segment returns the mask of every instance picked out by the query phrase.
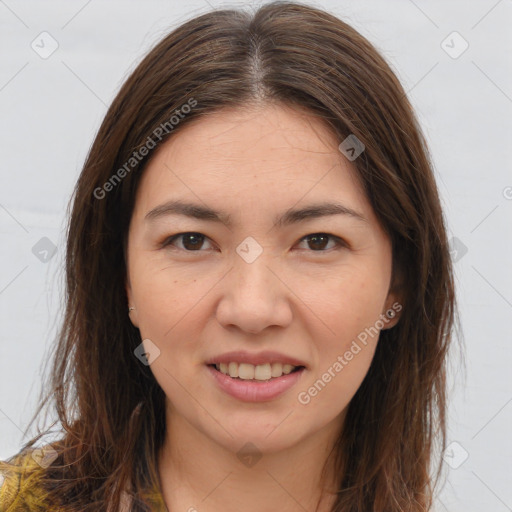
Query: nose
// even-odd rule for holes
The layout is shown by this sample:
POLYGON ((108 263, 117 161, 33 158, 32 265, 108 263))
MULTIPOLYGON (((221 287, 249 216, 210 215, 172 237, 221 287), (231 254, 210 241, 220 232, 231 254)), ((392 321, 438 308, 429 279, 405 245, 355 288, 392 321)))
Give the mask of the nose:
POLYGON ((290 324, 293 315, 290 300, 293 295, 277 271, 269 266, 269 260, 262 255, 250 264, 235 254, 233 268, 222 281, 221 298, 217 306, 216 317, 219 323, 226 328, 234 326, 247 333, 256 334, 271 326, 285 327, 290 324))

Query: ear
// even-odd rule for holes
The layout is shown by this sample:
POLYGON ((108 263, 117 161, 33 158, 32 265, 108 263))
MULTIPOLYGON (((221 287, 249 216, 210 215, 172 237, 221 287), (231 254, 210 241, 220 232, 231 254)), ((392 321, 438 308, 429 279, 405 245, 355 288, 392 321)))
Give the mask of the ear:
POLYGON ((382 330, 390 329, 395 326, 398 322, 400 318, 403 307, 401 295, 390 291, 387 296, 381 317, 385 323, 385 325, 382 330))
POLYGON ((393 270, 391 282, 382 313, 385 324, 383 330, 392 328, 398 323, 403 309, 403 299, 405 295, 405 281, 403 272, 395 263, 393 270))
POLYGON ((135 326, 133 327, 139 328, 138 317, 137 310, 133 300, 133 294, 129 277, 128 272, 127 273, 125 283, 125 288, 128 301, 127 308, 127 313, 129 317, 131 322, 135 326), (132 307, 134 309, 128 309, 132 307))

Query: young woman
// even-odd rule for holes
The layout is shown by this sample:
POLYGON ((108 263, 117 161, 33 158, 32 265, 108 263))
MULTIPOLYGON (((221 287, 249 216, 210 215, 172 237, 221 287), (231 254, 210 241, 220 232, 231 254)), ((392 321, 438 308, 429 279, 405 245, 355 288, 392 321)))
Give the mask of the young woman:
POLYGON ((144 59, 123 86, 106 115, 83 168, 74 195, 67 242, 67 306, 46 398, 37 409, 53 402, 64 431, 57 441, 35 448, 44 431, 1 467, 4 479, 0 494, 1 510, 115 511, 120 510, 219 511, 424 512, 430 509, 440 467, 434 448, 445 446, 445 362, 455 316, 454 284, 443 215, 424 139, 402 86, 376 49, 354 29, 326 12, 297 3, 269 3, 252 15, 240 10, 219 10, 192 19, 168 35, 144 59))

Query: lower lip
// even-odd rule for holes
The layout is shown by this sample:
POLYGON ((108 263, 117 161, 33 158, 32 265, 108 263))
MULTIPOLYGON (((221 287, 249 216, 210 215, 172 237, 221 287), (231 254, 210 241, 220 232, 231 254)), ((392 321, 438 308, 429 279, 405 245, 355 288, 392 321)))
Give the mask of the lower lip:
POLYGON ((247 402, 260 402, 272 400, 280 396, 296 384, 302 375, 304 368, 289 374, 279 377, 264 381, 252 380, 244 380, 230 377, 217 370, 213 367, 207 365, 207 368, 212 375, 219 386, 223 391, 237 399, 247 402))

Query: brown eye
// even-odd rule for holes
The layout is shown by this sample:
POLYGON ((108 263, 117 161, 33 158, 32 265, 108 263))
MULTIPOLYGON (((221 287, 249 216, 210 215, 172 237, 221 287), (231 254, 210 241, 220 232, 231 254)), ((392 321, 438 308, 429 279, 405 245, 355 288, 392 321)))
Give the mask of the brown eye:
MULTIPOLYGON (((171 246, 187 252, 200 252, 204 247, 204 243, 209 238, 200 233, 194 232, 184 232, 169 237, 162 243, 162 247, 171 246), (181 244, 175 243, 181 239, 181 244)), ((347 244, 340 238, 327 233, 316 233, 305 236, 301 239, 301 243, 307 242, 307 249, 314 252, 326 252, 332 249, 347 247, 347 244)))
POLYGON ((336 236, 325 233, 316 233, 305 236, 301 241, 307 241, 308 246, 311 250, 317 252, 324 252, 330 249, 334 246, 328 247, 329 240, 333 240, 335 243, 334 247, 346 245, 343 240, 336 236))
POLYGON ((163 246, 175 245, 174 242, 180 239, 182 240, 182 246, 177 248, 190 252, 197 251, 201 249, 207 237, 200 233, 190 232, 176 234, 170 237, 164 242, 163 246))

